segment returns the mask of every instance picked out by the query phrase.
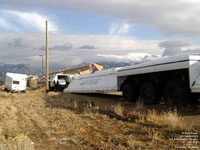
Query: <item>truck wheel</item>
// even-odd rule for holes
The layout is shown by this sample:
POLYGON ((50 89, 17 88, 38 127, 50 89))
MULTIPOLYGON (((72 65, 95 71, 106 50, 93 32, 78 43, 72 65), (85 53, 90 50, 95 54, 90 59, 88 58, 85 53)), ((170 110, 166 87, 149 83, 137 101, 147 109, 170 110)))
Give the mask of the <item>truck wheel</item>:
POLYGON ((54 91, 54 87, 49 86, 49 90, 52 91, 54 91))
POLYGON ((55 84, 54 91, 58 91, 58 86, 59 85, 55 84))
POLYGON ((182 105, 186 104, 186 101, 188 97, 187 94, 188 96, 187 92, 182 84, 177 82, 170 82, 165 86, 164 91, 164 96, 166 105, 172 107, 170 106, 178 105, 182 105))
POLYGON ((151 104, 155 104, 156 100, 155 91, 155 89, 152 83, 150 83, 146 82, 148 83, 143 83, 140 89, 140 96, 143 101, 143 103, 147 105, 151 104))
POLYGON ((128 83, 124 85, 122 89, 123 98, 126 100, 130 101, 134 101, 135 99, 134 93, 133 86, 130 85, 132 84, 128 84, 128 83))

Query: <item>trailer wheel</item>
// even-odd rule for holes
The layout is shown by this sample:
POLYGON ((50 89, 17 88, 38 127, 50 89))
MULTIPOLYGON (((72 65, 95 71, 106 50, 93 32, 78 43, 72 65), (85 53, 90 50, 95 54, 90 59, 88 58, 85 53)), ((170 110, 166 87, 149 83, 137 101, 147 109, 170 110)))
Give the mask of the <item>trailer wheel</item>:
POLYGON ((9 92, 9 90, 7 88, 3 89, 7 92, 9 92))
POLYGON ((150 83, 146 82, 148 83, 143 83, 140 89, 140 96, 143 101, 143 103, 147 105, 154 104, 156 102, 155 89, 152 83, 150 83))
POLYGON ((126 100, 130 101, 134 101, 136 98, 134 95, 134 91, 133 86, 130 86, 132 85, 127 83, 123 86, 122 90, 123 98, 126 100))
POLYGON ((198 100, 200 99, 200 95, 198 94, 193 94, 195 93, 191 94, 190 93, 191 97, 190 104, 198 104, 198 100))
POLYGON ((188 92, 187 92, 182 84, 177 82, 170 82, 165 86, 164 91, 164 96, 166 105, 172 107, 170 106, 178 105, 182 105, 186 104, 186 101, 188 97, 188 92))

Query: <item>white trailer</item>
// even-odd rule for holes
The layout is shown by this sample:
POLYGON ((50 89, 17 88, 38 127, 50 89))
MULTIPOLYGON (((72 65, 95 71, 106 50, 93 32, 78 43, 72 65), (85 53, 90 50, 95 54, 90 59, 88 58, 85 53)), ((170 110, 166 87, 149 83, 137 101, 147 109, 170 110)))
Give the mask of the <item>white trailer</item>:
POLYGON ((176 103, 177 104, 184 104, 192 101, 197 99, 200 92, 200 54, 181 54, 183 55, 172 56, 174 57, 161 58, 156 60, 150 61, 136 65, 95 72, 95 73, 88 75, 79 77, 71 82, 64 92, 73 93, 99 93, 115 92, 122 91, 124 98, 130 100, 137 100, 139 97, 143 100, 144 104, 152 104, 156 103, 159 99, 165 99, 168 104, 176 103))
POLYGON ((26 90, 27 82, 27 75, 23 74, 12 73, 8 73, 6 74, 5 89, 7 91, 24 91, 26 90))

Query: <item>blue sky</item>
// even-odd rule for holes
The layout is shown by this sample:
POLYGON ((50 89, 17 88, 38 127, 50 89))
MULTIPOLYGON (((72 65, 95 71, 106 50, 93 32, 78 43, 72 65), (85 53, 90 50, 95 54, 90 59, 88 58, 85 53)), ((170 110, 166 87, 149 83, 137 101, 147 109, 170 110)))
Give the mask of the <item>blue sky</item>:
MULTIPOLYGON (((38 10, 36 11, 37 10, 30 12, 33 13, 37 13, 42 15, 43 17, 43 14, 49 16, 49 18, 55 22, 58 29, 57 30, 58 32, 62 32, 70 34, 81 34, 85 35, 90 34, 105 34, 103 35, 111 34, 110 32, 110 28, 114 25, 123 26, 123 24, 127 24, 127 22, 121 19, 114 18, 107 16, 100 15, 87 12, 77 12, 74 10, 68 11, 70 12, 64 12, 66 13, 55 11, 56 12, 48 11, 46 12, 38 10)), ((164 39, 164 36, 158 31, 150 27, 142 25, 133 25, 129 24, 129 28, 127 32, 117 33, 112 33, 115 34, 123 34, 133 36, 142 39, 164 39)), ((8 14, 3 13, 2 16, 4 18, 9 22, 13 24, 17 29, 14 31, 17 33, 21 33, 36 32, 40 31, 40 29, 29 27, 29 25, 28 24, 24 25, 15 18, 12 16, 14 18, 8 18, 8 14)), ((2 27, 1 25, 0 32, 3 33, 12 33, 14 29, 7 27, 2 27)), ((3 10, 3 12, 6 11, 11 11, 9 10, 3 10)), ((31 21, 30 24, 32 24, 31 21)))
POLYGON ((118 61, 126 62, 138 60, 138 52, 144 57, 151 55, 162 56, 162 53, 167 50, 173 45, 173 51, 187 51, 198 52, 199 47, 200 21, 200 2, 197 0, 165 0, 161 1, 155 0, 142 1, 138 0, 103 0, 99 1, 87 0, 59 0, 55 1, 41 0, 4 0, 0 2, 0 41, 1 45, 0 52, 0 59, 5 62, 16 63, 20 63, 24 62, 38 65, 41 58, 36 57, 39 54, 44 54, 43 48, 45 45, 45 20, 48 20, 49 24, 50 55, 52 65, 66 65, 64 64, 75 65, 82 62, 103 61, 118 61), (65 63, 66 58, 69 62, 65 63))

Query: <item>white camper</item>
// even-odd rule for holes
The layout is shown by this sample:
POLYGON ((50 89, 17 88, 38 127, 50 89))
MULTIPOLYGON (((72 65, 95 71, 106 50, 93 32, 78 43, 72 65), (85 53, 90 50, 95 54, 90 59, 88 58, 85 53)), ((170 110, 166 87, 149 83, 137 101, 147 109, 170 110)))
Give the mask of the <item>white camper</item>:
POLYGON ((11 73, 7 73, 6 76, 5 86, 5 90, 10 91, 24 91, 26 90, 27 82, 27 75, 23 74, 11 73))

